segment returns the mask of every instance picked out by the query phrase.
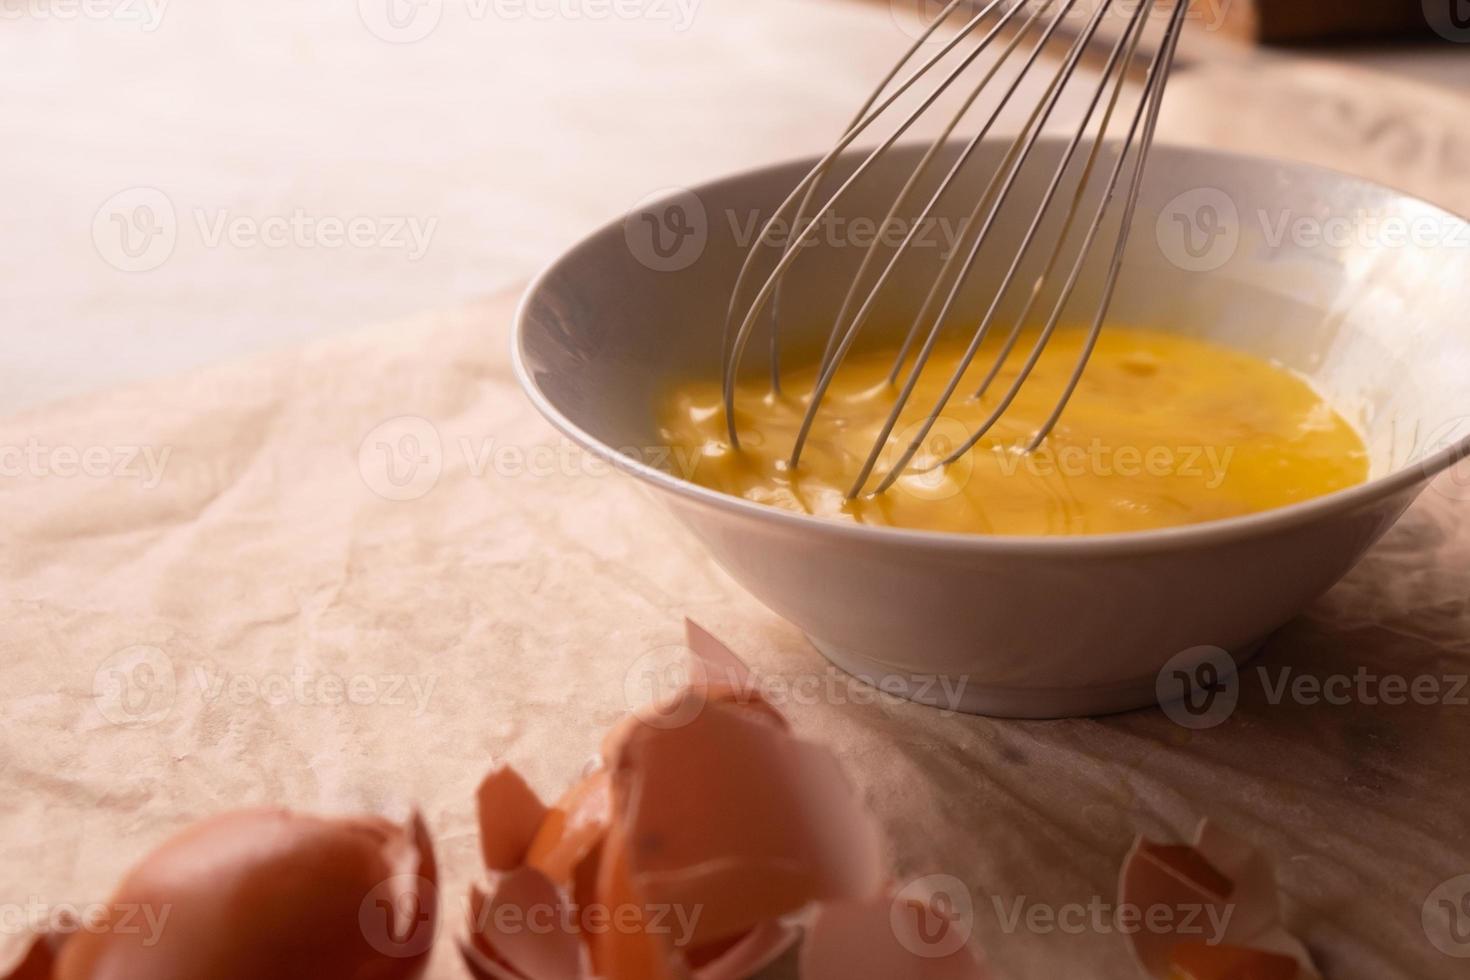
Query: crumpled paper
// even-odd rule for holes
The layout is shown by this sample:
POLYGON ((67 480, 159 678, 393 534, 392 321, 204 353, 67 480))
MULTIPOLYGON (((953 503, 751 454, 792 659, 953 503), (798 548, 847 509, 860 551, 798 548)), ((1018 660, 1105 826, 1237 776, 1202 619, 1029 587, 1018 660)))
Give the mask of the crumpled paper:
MULTIPOLYGON (((0 446, 30 445, 53 467, 0 480, 4 630, 0 637, 0 902, 6 928, 102 897, 129 863, 190 820, 229 807, 271 802, 314 811, 423 809, 441 858, 447 924, 478 867, 474 789, 492 761, 510 762, 551 799, 622 713, 658 694, 689 614, 729 642, 802 735, 832 745, 885 826, 900 882, 943 897, 1003 977, 1136 976, 1126 939, 1108 924, 1118 866, 1136 834, 1178 839, 1205 814, 1249 838, 1275 861, 1288 925, 1330 977, 1448 976, 1456 965, 1434 946, 1421 919, 1431 891, 1470 869, 1464 763, 1470 744, 1470 706, 1271 702, 1280 679, 1356 673, 1446 677, 1470 672, 1470 531, 1463 485, 1441 480, 1340 586, 1270 640, 1241 682, 1236 710, 1214 728, 1186 729, 1157 708, 1089 721, 1017 722, 956 715, 887 698, 831 669, 795 630, 740 591, 635 483, 569 446, 535 415, 510 376, 507 338, 512 296, 462 312, 432 316, 178 379, 53 407, 0 423, 0 446), (168 452, 161 476, 58 474, 63 447, 168 452)), ((464 976, 448 935, 441 937, 430 976, 464 976)))
POLYGON ((1435 86, 1397 75, 1348 66, 1327 58, 1254 51, 1247 62, 1200 63, 1173 76, 1161 113, 1159 138, 1308 162, 1366 177, 1413 193, 1462 215, 1470 211, 1470 180, 1466 180, 1466 166, 1470 161, 1470 140, 1463 123, 1470 101, 1458 88, 1435 86))

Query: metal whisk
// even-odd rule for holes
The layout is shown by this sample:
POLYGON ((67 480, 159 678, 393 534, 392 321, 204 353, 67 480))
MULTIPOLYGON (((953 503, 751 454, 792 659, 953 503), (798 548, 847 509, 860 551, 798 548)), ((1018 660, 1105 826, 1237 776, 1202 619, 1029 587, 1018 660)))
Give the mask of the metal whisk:
POLYGON ((839 141, 789 194, 752 244, 734 285, 725 323, 723 393, 730 443, 739 449, 734 396, 741 362, 759 322, 769 319, 772 390, 781 392, 778 311, 781 284, 812 230, 869 171, 962 78, 971 79, 958 108, 945 121, 877 228, 890 229, 977 101, 1001 88, 996 101, 982 112, 979 129, 965 145, 880 268, 882 234, 873 236, 834 320, 788 464, 796 468, 827 391, 901 260, 961 175, 976 166, 973 156, 1043 54, 1065 50, 1061 66, 1046 84, 961 227, 958 244, 944 260, 899 349, 887 381, 897 387, 896 401, 846 497, 862 495, 969 277, 1049 119, 1108 15, 1122 23, 1077 125, 1022 237, 1001 245, 1013 258, 958 364, 926 418, 871 492, 881 495, 904 473, 958 388, 995 323, 1007 292, 1017 283, 1018 273, 1084 144, 1089 144, 1058 234, 1050 241, 1039 278, 1026 283, 1024 305, 974 397, 984 394, 1010 356, 1047 283, 1056 275, 1079 217, 1088 221, 1057 297, 1011 385, 986 419, 937 465, 947 465, 971 450, 1002 417, 1026 382, 1063 315, 1117 199, 1128 159, 1134 160, 1095 315, 1071 375, 1050 414, 1024 448, 1032 452, 1051 431, 1074 392, 1094 348, 1113 297, 1168 76, 1188 7, 1188 0, 1173 0, 1171 9, 1154 0, 1088 0, 1096 8, 1089 14, 1074 0, 950 0, 874 90, 839 141), (865 132, 889 123, 893 129, 814 211, 811 205, 834 162, 865 132), (793 214, 791 229, 770 270, 752 294, 753 271, 773 226, 793 214), (1123 135, 1109 135, 1131 72, 1148 63, 1136 107, 1120 116, 1123 135), (1149 56, 1141 43, 1152 13, 1166 18, 1162 38, 1149 56), (1020 69, 1002 82, 1002 70, 1017 51, 1022 51, 1020 69), (894 109, 913 90, 917 109, 894 109), (1100 199, 1088 216, 1083 206, 1091 190, 1100 199), (998 53, 982 65, 980 56, 990 49, 998 53), (923 92, 923 82, 938 77, 937 85, 923 92), (929 45, 939 45, 926 58, 918 57, 929 45))

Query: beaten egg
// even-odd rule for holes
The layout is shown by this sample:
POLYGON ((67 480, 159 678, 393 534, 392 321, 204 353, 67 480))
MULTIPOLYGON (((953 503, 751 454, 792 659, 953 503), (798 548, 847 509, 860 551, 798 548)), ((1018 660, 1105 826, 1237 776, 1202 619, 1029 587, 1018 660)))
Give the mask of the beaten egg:
POLYGON ((1000 340, 986 341, 900 479, 881 495, 872 492, 920 429, 965 353, 961 341, 937 345, 890 434, 862 495, 846 497, 895 403, 913 360, 890 382, 897 349, 849 354, 824 398, 797 466, 787 462, 817 377, 816 364, 784 374, 780 395, 766 383, 742 382, 734 396, 739 449, 729 444, 719 381, 692 380, 665 391, 659 407, 661 431, 683 476, 700 485, 786 510, 860 523, 918 529, 1008 535, 1094 534, 1136 531, 1222 519, 1280 507, 1361 483, 1368 475, 1367 452, 1360 434, 1306 379, 1270 361, 1189 336, 1139 327, 1110 325, 1104 329, 1075 393, 1049 436, 1032 452, 1025 448, 1050 414, 1086 344, 1088 331, 1081 326, 1059 328, 1011 405, 982 440, 956 460, 943 462, 994 412, 1020 372, 1035 336, 1024 334, 995 377, 977 397, 1000 349, 1000 340))

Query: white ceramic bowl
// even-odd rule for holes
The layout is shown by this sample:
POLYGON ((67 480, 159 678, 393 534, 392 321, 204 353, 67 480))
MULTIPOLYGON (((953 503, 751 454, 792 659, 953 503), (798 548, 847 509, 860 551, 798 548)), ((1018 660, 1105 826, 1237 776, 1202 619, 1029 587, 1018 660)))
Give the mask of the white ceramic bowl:
MULTIPOLYGON (((1153 703, 1163 691, 1161 669, 1221 648, 1238 661, 1343 575, 1439 472, 1470 452, 1470 225, 1434 206, 1366 181, 1304 165, 1160 145, 1155 148, 1112 314, 1119 321, 1194 332, 1283 363, 1305 374, 1363 429, 1372 456, 1370 482, 1298 505, 1223 521, 1132 534, 1042 538, 947 534, 858 526, 785 512, 704 489, 657 464, 656 396, 677 379, 717 376, 723 313, 751 220, 770 215, 812 160, 744 173, 663 198, 596 232, 566 253, 535 281, 521 307, 513 337, 518 374, 536 407, 569 438, 609 458, 656 493, 745 588, 805 632, 827 657, 847 670, 919 699, 992 715, 1044 717, 1107 712, 1153 703)), ((837 234, 802 257, 783 296, 783 330, 823 334, 861 250, 837 234)), ((907 145, 891 155, 841 214, 879 216, 921 148, 907 145)), ((899 323, 926 270, 921 262, 914 282, 898 289, 873 321, 899 323)), ((965 316, 988 297, 983 274, 961 304, 965 316)), ((1052 169, 1039 161, 1029 179, 1042 180, 1052 169)), ((764 372, 758 353, 748 369, 764 372)))

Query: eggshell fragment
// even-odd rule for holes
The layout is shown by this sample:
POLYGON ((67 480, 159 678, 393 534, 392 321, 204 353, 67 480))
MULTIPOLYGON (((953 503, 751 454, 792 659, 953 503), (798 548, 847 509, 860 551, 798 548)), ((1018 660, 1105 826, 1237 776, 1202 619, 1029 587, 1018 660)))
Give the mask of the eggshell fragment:
POLYGON ((1207 820, 1202 820, 1196 831, 1195 850, 1230 879, 1234 886, 1229 896, 1234 911, 1228 932, 1231 937, 1255 937, 1279 927, 1280 911, 1278 892, 1273 867, 1267 855, 1248 842, 1225 831, 1207 820))
POLYGON ((789 730, 789 723, 782 713, 764 697, 747 665, 721 642, 691 620, 686 619, 686 645, 691 655, 689 683, 665 698, 658 699, 631 712, 611 727, 603 739, 600 758, 606 762, 617 758, 629 736, 643 727, 669 729, 681 727, 696 717, 708 704, 719 703, 746 708, 765 721, 783 730, 789 730))
POLYGON ((1139 844, 1140 853, 1152 862, 1161 872, 1171 875, 1177 879, 1218 899, 1228 898, 1234 890, 1234 883, 1213 865, 1208 862, 1190 845, 1164 845, 1145 840, 1139 844))
POLYGON ((1171 918, 1179 927, 1171 930, 1144 928, 1129 934, 1135 956, 1146 973, 1161 980, 1276 980, 1282 957, 1294 963, 1294 976, 1307 980, 1319 978, 1305 947, 1282 927, 1274 873, 1267 857, 1248 843, 1202 820, 1192 846, 1159 844, 1139 837, 1127 856, 1120 873, 1119 904, 1144 909, 1162 905, 1176 912, 1171 918), (1206 923, 1222 923, 1221 935, 1200 934, 1206 923), (1182 925, 1188 920, 1194 924, 1187 934, 1182 925), (1227 968, 1252 972, 1218 972, 1227 968), (1271 956, 1245 955, 1254 951, 1271 956))
POLYGON ((471 895, 471 926, 464 946, 466 963, 480 980, 541 980, 542 975, 607 980, 734 980, 751 975, 789 949, 800 933, 785 917, 819 901, 865 899, 880 891, 884 880, 880 831, 828 749, 797 739, 783 715, 761 695, 747 667, 715 638, 692 623, 685 623, 693 658, 688 686, 615 724, 603 740, 600 762, 553 807, 545 808, 528 842, 527 817, 537 814, 518 778, 498 769, 479 796, 482 809, 507 800, 508 815, 481 814, 482 831, 498 838, 482 844, 490 870, 514 861, 516 869, 495 875, 471 895), (509 937, 482 930, 484 912, 516 904, 556 904, 571 910, 560 933, 509 937), (570 970, 569 936, 581 951, 576 973, 570 970))
POLYGON ((1175 947, 1172 953, 1172 980, 1295 980, 1300 974, 1298 963, 1289 956, 1229 945, 1212 945, 1201 942, 1185 942, 1175 947))
POLYGON ((895 902, 907 901, 889 893, 865 901, 831 903, 819 908, 806 934, 800 957, 801 980, 990 980, 992 974, 979 959, 976 949, 959 930, 966 928, 930 905, 902 910, 922 918, 923 942, 906 944, 895 922, 895 902))
POLYGON ((487 868, 498 871, 511 870, 519 865, 547 815, 547 809, 518 773, 507 766, 499 766, 486 776, 477 791, 477 806, 482 857, 487 868))
POLYGON ((568 926, 576 915, 571 905, 552 881, 535 868, 523 867, 499 876, 489 891, 473 889, 471 895, 471 950, 507 972, 485 974, 500 980, 504 976, 534 978, 538 980, 575 980, 585 974, 584 956, 576 931, 568 926))
POLYGON ((800 936, 800 930, 781 921, 772 921, 761 924, 704 962, 694 964, 694 980, 740 980, 753 976, 780 957, 800 936))
POLYGON ((51 980, 55 962, 55 942, 58 937, 50 937, 42 935, 34 937, 19 959, 4 976, 4 980, 51 980))
POLYGON ((881 838, 832 754, 823 747, 797 739, 737 708, 714 702, 689 725, 676 729, 645 728, 629 740, 614 775, 614 798, 621 803, 630 842, 629 864, 636 884, 650 903, 675 909, 702 909, 691 946, 728 939, 815 901, 865 897, 881 889, 884 878, 881 838))
POLYGON ((752 689, 752 675, 747 665, 722 642, 692 620, 685 619, 686 644, 705 672, 707 681, 714 685, 752 689))
POLYGON ((610 781, 606 771, 597 770, 581 780, 549 811, 523 857, 526 863, 541 870, 562 888, 571 888, 574 870, 604 839, 610 818, 610 781))
POLYGON ((100 923, 67 937, 48 972, 33 974, 51 980, 254 980, 261 977, 302 980, 345 975, 383 980, 408 980, 419 975, 426 964, 437 914, 436 869, 427 830, 416 814, 405 828, 374 817, 333 819, 260 808, 225 814, 194 824, 151 853, 124 878, 100 923))
POLYGON ((617 910, 631 911, 633 921, 625 921, 625 925, 592 934, 591 945, 594 973, 602 980, 672 980, 685 972, 674 960, 673 946, 663 936, 651 933, 645 912, 648 903, 634 883, 629 861, 629 851, 626 833, 619 825, 609 831, 598 873, 596 899, 610 914, 617 910))
POLYGON ((522 976, 508 965, 494 959, 467 940, 461 940, 460 950, 468 972, 477 980, 525 980, 522 976))

